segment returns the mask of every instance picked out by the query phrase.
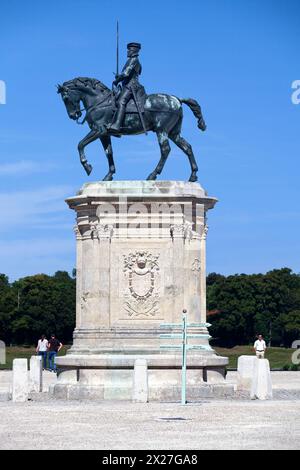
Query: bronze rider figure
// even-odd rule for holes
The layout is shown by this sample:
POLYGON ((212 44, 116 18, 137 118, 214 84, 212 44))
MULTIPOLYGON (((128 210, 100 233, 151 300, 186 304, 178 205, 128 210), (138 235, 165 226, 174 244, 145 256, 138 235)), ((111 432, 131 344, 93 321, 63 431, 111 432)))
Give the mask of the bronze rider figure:
POLYGON ((142 67, 139 61, 139 52, 142 46, 138 43, 132 42, 127 44, 127 55, 128 59, 123 68, 121 74, 117 75, 113 83, 113 86, 117 86, 121 81, 122 85, 122 90, 118 100, 117 107, 117 111, 115 118, 113 122, 109 128, 109 130, 115 134, 119 134, 122 126, 126 110, 126 106, 130 99, 134 97, 132 89, 136 92, 140 86, 139 80, 139 76, 142 70, 142 67))

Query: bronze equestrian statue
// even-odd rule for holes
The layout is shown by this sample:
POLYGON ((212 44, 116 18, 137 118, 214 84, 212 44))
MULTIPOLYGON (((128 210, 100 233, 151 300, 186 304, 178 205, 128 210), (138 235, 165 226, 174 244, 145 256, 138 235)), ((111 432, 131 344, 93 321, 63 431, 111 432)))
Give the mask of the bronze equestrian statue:
POLYGON ((138 58, 139 51, 141 47, 139 43, 128 43, 128 59, 120 75, 116 75, 112 90, 96 79, 84 77, 75 78, 58 86, 58 92, 64 101, 69 117, 81 124, 87 122, 91 131, 78 144, 80 160, 87 174, 91 174, 92 168, 85 157, 84 150, 87 145, 99 138, 104 148, 108 160, 109 170, 103 181, 112 181, 115 170, 111 140, 111 136, 136 135, 149 131, 155 132, 157 135, 161 156, 156 168, 150 174, 146 180, 155 180, 162 171, 170 151, 169 138, 188 156, 191 168, 190 182, 196 182, 198 169, 191 145, 181 136, 181 131, 183 116, 182 104, 188 105, 198 121, 198 128, 205 132, 206 125, 199 105, 195 99, 181 99, 171 95, 163 94, 156 94, 146 95, 144 88, 139 82, 138 78, 141 72, 141 65, 138 58), (83 112, 80 107, 81 102, 85 111, 85 116, 82 122, 78 122, 83 112), (123 83, 121 90, 119 83, 123 83))

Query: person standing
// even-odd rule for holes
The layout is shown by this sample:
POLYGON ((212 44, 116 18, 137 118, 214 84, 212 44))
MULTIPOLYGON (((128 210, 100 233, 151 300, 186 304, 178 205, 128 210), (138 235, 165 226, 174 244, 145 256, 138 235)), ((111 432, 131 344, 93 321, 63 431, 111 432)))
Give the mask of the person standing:
POLYGON ((52 334, 50 339, 48 343, 49 361, 49 370, 53 372, 56 372, 56 358, 57 354, 61 349, 63 346, 61 342, 56 338, 55 334, 52 334))
POLYGON ((254 346, 254 350, 256 354, 256 357, 260 359, 264 359, 264 355, 266 350, 266 344, 264 340, 262 335, 258 335, 258 339, 255 341, 254 346))
POLYGON ((38 340, 38 344, 36 350, 36 351, 39 356, 42 356, 43 369, 45 370, 47 367, 47 359, 48 341, 45 335, 42 335, 40 339, 38 340))

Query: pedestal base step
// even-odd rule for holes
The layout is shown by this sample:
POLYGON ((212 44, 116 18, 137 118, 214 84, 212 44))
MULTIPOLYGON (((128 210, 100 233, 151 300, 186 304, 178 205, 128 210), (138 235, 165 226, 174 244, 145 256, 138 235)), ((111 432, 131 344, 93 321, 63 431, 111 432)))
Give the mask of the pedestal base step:
MULTIPOLYGON (((50 387, 50 392, 56 399, 71 400, 132 400, 132 388, 99 386, 83 385, 57 384, 50 387)), ((233 396, 234 392, 234 386, 225 383, 221 384, 201 384, 198 386, 188 386, 186 391, 187 401, 195 401, 210 398, 224 398, 233 396)), ((172 402, 181 400, 181 386, 163 386, 158 388, 150 388, 149 392, 148 401, 172 402)))
MULTIPOLYGON (((136 385, 134 368, 137 360, 144 359, 146 369, 137 373, 144 373, 143 384, 148 401, 179 401, 181 397, 181 388, 182 380, 181 359, 180 355, 150 355, 138 358, 131 355, 120 355, 78 356, 70 355, 58 359, 59 374, 57 383, 52 387, 52 394, 57 398, 69 400, 75 399, 130 400, 134 398, 134 389, 136 385)), ((186 392, 187 400, 195 400, 203 398, 223 397, 233 395, 234 391, 233 386, 226 383, 225 378, 225 370, 228 359, 211 354, 206 356, 190 356, 186 376, 186 392)))

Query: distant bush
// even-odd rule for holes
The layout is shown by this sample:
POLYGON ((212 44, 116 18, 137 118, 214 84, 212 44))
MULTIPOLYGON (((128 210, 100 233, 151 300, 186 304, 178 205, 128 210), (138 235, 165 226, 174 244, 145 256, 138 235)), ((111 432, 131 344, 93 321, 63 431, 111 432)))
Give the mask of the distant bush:
POLYGON ((299 367, 299 365, 295 364, 285 364, 282 368, 282 370, 287 371, 296 371, 300 370, 299 367))

